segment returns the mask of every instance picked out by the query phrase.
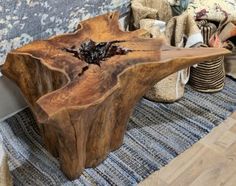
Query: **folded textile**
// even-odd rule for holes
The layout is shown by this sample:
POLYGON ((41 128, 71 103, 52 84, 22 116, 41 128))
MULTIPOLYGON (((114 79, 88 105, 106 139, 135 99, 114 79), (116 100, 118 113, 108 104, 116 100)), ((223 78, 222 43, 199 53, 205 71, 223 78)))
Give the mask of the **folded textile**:
MULTIPOLYGON (((213 34, 209 40, 209 46, 214 47, 225 47, 225 48, 229 47, 229 48, 228 49, 230 50, 229 44, 230 45, 231 44, 227 41, 230 41, 230 39, 236 36, 236 25, 232 22, 228 21, 228 19, 226 19, 220 23, 217 29, 213 34)), ((233 50, 235 43, 236 45, 236 42, 231 42, 233 46, 233 47, 231 47, 233 50)))
POLYGON ((151 35, 152 38, 163 37, 164 37, 164 36, 163 32, 165 31, 166 23, 162 21, 151 19, 144 19, 140 20, 140 28, 147 30, 151 35))
POLYGON ((235 9, 236 5, 236 1, 234 0, 192 0, 188 5, 187 12, 191 15, 197 20, 202 20, 202 19, 220 22, 221 21, 225 19, 227 17, 229 21, 235 21, 236 19, 236 13, 235 9))
POLYGON ((227 22, 227 23, 219 34, 219 36, 220 40, 224 42, 225 41, 226 41, 232 37, 236 36, 236 25, 232 22, 227 22))
POLYGON ((236 27, 235 22, 228 21, 228 19, 224 19, 226 20, 221 21, 217 29, 214 33, 210 38, 208 44, 212 47, 222 47, 232 51, 233 52, 229 55, 225 56, 224 63, 224 67, 221 68, 225 68, 225 73, 235 78, 236 78, 236 46, 236 27))
POLYGON ((166 29, 165 34, 167 38, 168 43, 173 46, 182 47, 186 47, 186 42, 188 45, 187 47, 190 47, 195 44, 203 41, 201 35, 201 33, 199 29, 191 15, 186 12, 185 12, 179 16, 176 16, 171 19, 168 23, 166 29))
MULTIPOLYGON (((181 15, 171 18, 166 27, 165 33, 166 41, 169 44, 173 46, 184 47, 192 47, 198 43, 203 42, 202 36, 193 18, 189 14, 185 13, 181 15)), ((181 98, 184 94, 184 90, 185 86, 189 79, 189 72, 190 74, 189 68, 187 68, 171 75, 154 85, 145 95, 145 97, 151 100, 159 102, 173 102, 181 98)), ((160 26, 155 26, 154 22, 157 20, 150 21, 146 20, 141 20, 140 23, 141 28, 147 29, 151 33, 157 34, 160 30, 160 26), (146 25, 141 22, 146 21, 146 25), (153 29, 159 31, 154 32, 153 29)))
POLYGON ((148 18, 153 19, 157 19, 162 21, 167 22, 171 19, 172 15, 172 11, 170 6, 167 0, 133 0, 131 1, 132 13, 133 11, 134 24, 135 28, 139 28, 140 26, 139 24, 141 19, 144 19, 148 18))

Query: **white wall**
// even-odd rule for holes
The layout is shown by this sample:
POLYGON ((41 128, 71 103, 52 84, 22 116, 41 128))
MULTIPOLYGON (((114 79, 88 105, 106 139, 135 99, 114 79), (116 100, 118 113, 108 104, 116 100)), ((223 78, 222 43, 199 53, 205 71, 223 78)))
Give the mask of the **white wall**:
POLYGON ((8 115, 13 113, 25 107, 26 105, 26 104, 17 86, 12 82, 6 78, 4 77, 0 77, 0 120, 8 115))

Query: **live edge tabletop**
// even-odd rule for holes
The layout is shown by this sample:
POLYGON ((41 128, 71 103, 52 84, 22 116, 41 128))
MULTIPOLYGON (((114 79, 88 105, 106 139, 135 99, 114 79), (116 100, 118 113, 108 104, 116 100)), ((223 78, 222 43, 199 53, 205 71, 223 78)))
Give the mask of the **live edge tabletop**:
POLYGON ((119 15, 116 11, 84 21, 80 23, 76 32, 53 37, 47 40, 36 41, 12 51, 8 54, 2 70, 3 74, 16 83, 20 88, 35 116, 46 147, 54 156, 59 158, 61 169, 69 179, 74 179, 80 176, 84 168, 96 166, 105 159, 109 152, 115 150, 121 146, 129 117, 136 103, 151 86, 167 76, 179 70, 200 62, 229 53, 224 49, 209 48, 181 49, 165 45, 162 39, 146 39, 142 37, 147 31, 141 30, 130 32, 124 32, 119 29, 118 19, 119 15))

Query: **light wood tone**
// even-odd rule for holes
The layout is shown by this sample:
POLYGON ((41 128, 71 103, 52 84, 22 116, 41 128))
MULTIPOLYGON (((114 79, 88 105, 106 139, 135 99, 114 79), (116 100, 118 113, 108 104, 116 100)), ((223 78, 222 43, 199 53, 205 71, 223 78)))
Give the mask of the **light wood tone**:
POLYGON ((8 161, 8 157, 5 151, 4 150, 3 144, 0 141, 0 186, 11 186, 13 185, 12 180, 12 179, 9 168, 8 161))
POLYGON ((234 112, 230 117, 234 119, 236 119, 236 112, 234 112))
MULTIPOLYGON (((212 48, 182 49, 166 46, 161 38, 157 39, 145 39, 140 37, 147 31, 139 30, 132 32, 124 32, 119 29, 118 21, 119 13, 109 13, 82 22, 75 33, 67 34, 56 36, 47 40, 33 42, 9 53, 2 70, 3 74, 13 80, 19 86, 35 115, 46 147, 54 156, 59 156, 61 167, 66 176, 71 179, 77 178, 82 172, 85 167, 94 167, 104 160, 110 151, 117 149, 122 145, 127 123, 132 110, 136 103, 145 93, 145 92, 157 82, 169 75, 175 72, 197 63, 207 60, 229 53, 229 51, 219 48, 212 48), (117 43, 111 51, 116 47, 129 52, 118 55, 104 57, 100 65, 90 63, 95 61, 93 57, 89 63, 85 57, 80 56, 82 53, 88 57, 88 52, 81 51, 81 46, 88 42, 89 38, 97 43, 102 42, 117 43)), ((99 52, 90 49, 92 56, 104 56, 99 52)), ((107 51, 102 50, 104 55, 107 51)), ((101 48, 101 44, 97 48, 101 48)))
POLYGON ((212 130, 211 132, 190 148, 170 162, 168 165, 155 172, 145 180, 138 185, 143 186, 224 186, 236 186, 236 112, 235 112, 221 124, 217 127, 212 130))

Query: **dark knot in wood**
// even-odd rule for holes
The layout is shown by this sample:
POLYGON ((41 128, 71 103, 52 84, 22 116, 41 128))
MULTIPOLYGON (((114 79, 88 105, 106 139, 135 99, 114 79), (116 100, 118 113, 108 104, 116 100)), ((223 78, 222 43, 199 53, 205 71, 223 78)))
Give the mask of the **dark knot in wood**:
POLYGON ((132 50, 115 45, 116 44, 125 41, 118 41, 102 42, 98 42, 98 43, 90 39, 86 41, 81 44, 80 48, 76 48, 76 46, 72 46, 71 48, 65 48, 66 51, 73 54, 73 55, 81 60, 82 60, 89 64, 95 64, 99 66, 100 66, 100 63, 106 59, 111 57, 115 55, 124 55, 131 51, 132 50))
POLYGON ((191 49, 168 47, 162 39, 147 39, 141 38, 148 33, 144 30, 139 30, 132 32, 124 32, 119 29, 119 13, 109 13, 80 23, 82 27, 73 34, 65 34, 42 41, 37 41, 17 49, 9 53, 3 66, 2 73, 14 81, 20 88, 36 117, 45 146, 55 157, 59 157, 61 168, 69 179, 74 179, 81 175, 84 168, 96 166, 106 158, 109 152, 118 149, 122 144, 129 117, 137 101, 157 82, 171 74, 194 64, 210 60, 229 52, 222 48, 197 48, 191 49), (82 42, 76 46, 75 42, 82 42), (89 38, 94 40, 83 40, 89 38), (96 66, 101 65, 102 69, 96 66))

